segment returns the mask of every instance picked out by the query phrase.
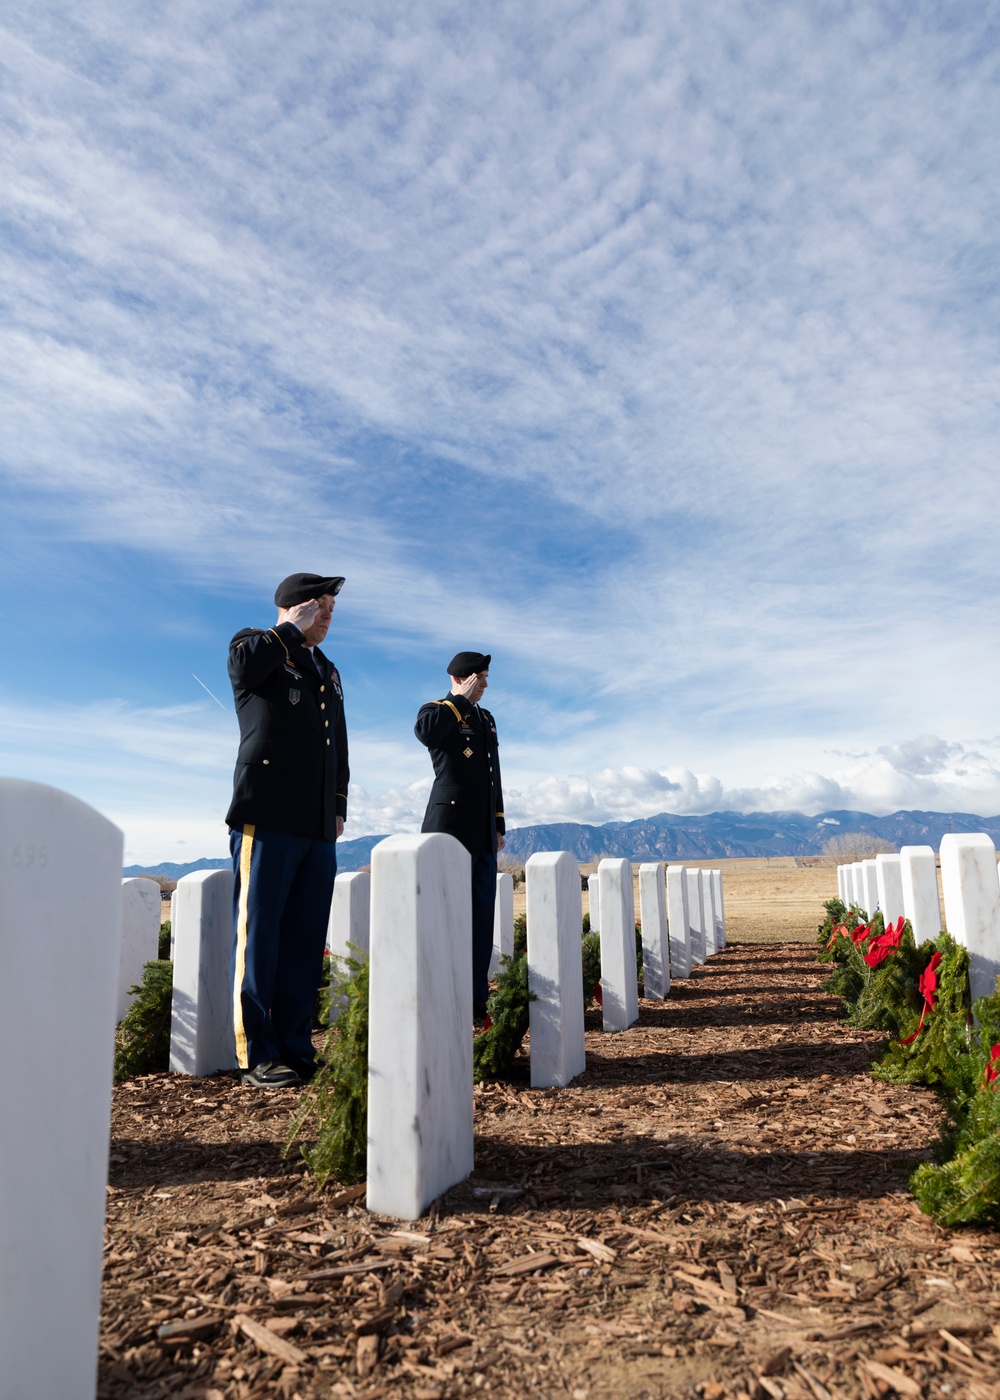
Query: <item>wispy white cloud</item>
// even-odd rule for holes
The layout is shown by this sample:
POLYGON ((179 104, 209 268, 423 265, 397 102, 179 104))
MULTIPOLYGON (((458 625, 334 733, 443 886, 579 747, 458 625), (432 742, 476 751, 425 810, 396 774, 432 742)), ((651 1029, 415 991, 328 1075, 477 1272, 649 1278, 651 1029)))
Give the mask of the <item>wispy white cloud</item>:
MULTIPOLYGON (((598 782, 601 771, 668 773, 681 802, 707 801, 717 779, 684 777, 685 766, 742 780, 741 747, 784 774, 780 745, 875 747, 891 733, 985 733, 1000 678, 992 640, 1000 580, 992 526, 999 506, 996 233, 1000 211, 998 49, 986 7, 755 4, 705 0, 628 7, 578 0, 458 14, 438 3, 182 5, 163 10, 99 0, 84 13, 50 2, 4 16, 0 170, 8 196, 6 337, 0 344, 0 404, 11 538, 133 551, 217 600, 268 598, 276 578, 312 559, 332 559, 351 582, 339 617, 344 670, 400 672, 391 720, 404 733, 427 655, 450 652, 456 629, 498 653, 497 692, 525 811, 619 811, 655 798, 638 779, 598 782)), ((919 790, 884 757, 865 773, 776 781, 769 799, 919 790)), ((373 815, 414 809, 416 771, 376 750, 362 781, 373 815)), ((129 693, 109 674, 103 695, 129 693)))

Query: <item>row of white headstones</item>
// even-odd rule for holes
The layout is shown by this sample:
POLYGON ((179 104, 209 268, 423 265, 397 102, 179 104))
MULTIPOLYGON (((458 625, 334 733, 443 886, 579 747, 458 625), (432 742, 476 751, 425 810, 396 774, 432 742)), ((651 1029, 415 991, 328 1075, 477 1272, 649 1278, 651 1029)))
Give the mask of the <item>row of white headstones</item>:
MULTIPOLYGON (((0 1046, 6 1068, 0 1083, 0 1400, 87 1400, 95 1391, 114 1040, 112 1033, 159 929, 158 895, 121 879, 123 835, 105 818, 66 793, 21 780, 0 779, 0 1046)), ((453 837, 434 834, 388 838, 374 849, 369 888, 358 876, 339 880, 330 917, 335 950, 350 938, 363 947, 356 910, 366 900, 370 964, 368 1209, 410 1220, 473 1169, 470 857, 453 837)), ((563 1085, 585 1069, 581 939, 581 890, 578 867, 569 852, 532 855, 526 867, 532 1085, 563 1085)), ((194 1075, 233 1068, 230 972, 232 877, 228 870, 196 873, 179 882, 174 902, 174 986, 170 1068, 194 1075)), ((721 872, 650 863, 639 868, 645 992, 659 997, 725 944, 721 872)), ((632 867, 626 860, 604 860, 590 886, 591 921, 600 931, 604 1029, 625 1030, 638 1016, 632 867)), ((513 943, 513 902, 504 886, 497 932, 498 955, 513 943)))
POLYGON ((917 944, 936 938, 943 927, 968 950, 970 963, 970 993, 973 1000, 994 993, 1000 969, 1000 875, 994 843, 986 833, 949 833, 942 837, 940 848, 941 891, 944 898, 944 921, 941 916, 936 856, 931 846, 903 846, 898 854, 885 854, 838 867, 838 890, 841 901, 871 915, 880 910, 887 926, 902 916, 910 921, 917 944))
MULTIPOLYGON (((472 1170, 471 973, 471 886, 468 854, 452 837, 423 836, 387 838, 373 850, 371 872, 345 873, 336 879, 327 931, 334 988, 351 949, 369 956, 369 1095, 367 1207, 406 1219, 415 1219, 438 1194, 472 1170)), ((533 1087, 563 1086, 585 1069, 580 880, 577 862, 568 852, 530 856, 525 868, 531 1083, 533 1087)), ((233 876, 224 870, 194 873, 180 880, 171 901, 174 966, 170 1069, 193 1076, 234 1068, 229 947, 233 876)), ((645 995, 665 998, 672 977, 683 978, 725 945, 721 871, 650 863, 638 867, 645 995)), ((624 1031, 638 1018, 633 871, 627 859, 605 859, 588 884, 591 925, 600 935, 603 1030, 624 1031)), ((507 872, 497 876, 493 968, 514 949, 513 881, 507 872)), ((334 990, 332 1015, 340 1005, 334 990)))

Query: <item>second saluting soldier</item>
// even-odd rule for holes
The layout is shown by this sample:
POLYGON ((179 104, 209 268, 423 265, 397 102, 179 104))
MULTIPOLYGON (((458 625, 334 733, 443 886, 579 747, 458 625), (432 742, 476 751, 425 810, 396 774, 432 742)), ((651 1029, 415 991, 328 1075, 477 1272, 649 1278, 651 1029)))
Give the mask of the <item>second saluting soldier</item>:
POLYGON ((477 652, 459 652, 448 665, 451 693, 420 708, 414 729, 418 739, 430 750, 435 776, 421 830, 425 833, 443 832, 456 837, 471 854, 472 863, 473 1014, 477 1020, 485 1017, 490 963, 492 957, 498 850, 503 848, 505 827, 496 724, 491 713, 478 704, 487 687, 491 657, 477 652))

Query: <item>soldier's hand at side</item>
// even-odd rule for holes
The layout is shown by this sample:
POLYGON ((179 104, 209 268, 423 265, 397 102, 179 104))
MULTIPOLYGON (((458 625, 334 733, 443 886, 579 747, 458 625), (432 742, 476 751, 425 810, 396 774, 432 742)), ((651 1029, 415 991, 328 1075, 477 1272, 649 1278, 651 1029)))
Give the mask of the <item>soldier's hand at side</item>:
POLYGON ((506 844, 504 835, 500 833, 497 833, 497 851, 503 850, 506 844))
POLYGON ((311 599, 287 609, 287 620, 293 623, 304 633, 315 621, 321 605, 318 599, 311 599))
POLYGON ((336 818, 336 835, 338 839, 342 836, 345 824, 345 818, 338 816, 336 818))

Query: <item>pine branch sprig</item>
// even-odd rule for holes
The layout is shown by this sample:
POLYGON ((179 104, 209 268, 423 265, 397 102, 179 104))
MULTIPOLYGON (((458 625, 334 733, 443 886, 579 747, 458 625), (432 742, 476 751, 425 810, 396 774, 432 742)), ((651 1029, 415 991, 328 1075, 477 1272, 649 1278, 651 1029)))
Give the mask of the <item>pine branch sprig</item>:
POLYGON ((339 960, 343 974, 335 988, 343 1006, 327 1035, 321 1055, 322 1064, 309 1085, 305 1088, 289 1128, 284 1151, 286 1156, 308 1128, 314 1126, 317 1137, 312 1146, 301 1145, 301 1154, 320 1187, 332 1178, 348 1186, 365 1179, 367 1158, 369 963, 366 955, 352 946, 351 954, 339 960))
POLYGON ((145 963, 141 984, 129 988, 135 999, 117 1029, 113 1076, 115 1084, 131 1077, 168 1069, 171 1025, 173 964, 168 958, 145 963))

